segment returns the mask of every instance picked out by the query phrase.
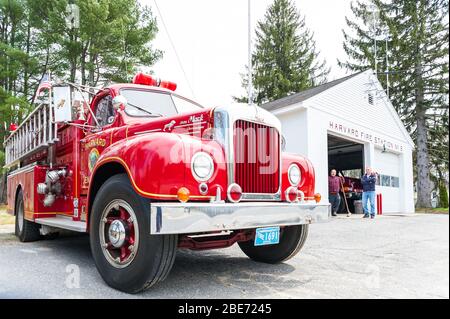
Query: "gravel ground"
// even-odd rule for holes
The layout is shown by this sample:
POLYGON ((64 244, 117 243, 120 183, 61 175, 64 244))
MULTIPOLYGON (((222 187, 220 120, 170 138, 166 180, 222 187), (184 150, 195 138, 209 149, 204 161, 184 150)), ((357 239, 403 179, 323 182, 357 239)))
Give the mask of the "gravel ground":
POLYGON ((148 291, 137 295, 127 295, 114 290, 105 285, 95 268, 90 252, 88 237, 84 235, 68 235, 57 239, 24 244, 17 241, 13 234, 13 226, 0 226, 0 297, 7 298, 449 298, 449 215, 434 215, 418 214, 411 216, 385 216, 372 220, 362 220, 358 215, 351 218, 339 217, 326 224, 311 225, 307 243, 299 255, 282 265, 268 265, 253 262, 244 256, 237 245, 227 249, 201 252, 179 251, 172 271, 167 280, 148 291))

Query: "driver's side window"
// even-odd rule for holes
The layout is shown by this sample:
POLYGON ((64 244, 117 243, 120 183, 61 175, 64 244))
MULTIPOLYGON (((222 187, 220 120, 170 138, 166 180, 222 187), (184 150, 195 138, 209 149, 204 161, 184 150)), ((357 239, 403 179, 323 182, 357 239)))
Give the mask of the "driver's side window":
POLYGON ((115 112, 112 103, 112 98, 110 95, 106 95, 108 96, 103 97, 97 104, 95 115, 99 125, 102 127, 108 125, 112 124, 114 121, 115 112))

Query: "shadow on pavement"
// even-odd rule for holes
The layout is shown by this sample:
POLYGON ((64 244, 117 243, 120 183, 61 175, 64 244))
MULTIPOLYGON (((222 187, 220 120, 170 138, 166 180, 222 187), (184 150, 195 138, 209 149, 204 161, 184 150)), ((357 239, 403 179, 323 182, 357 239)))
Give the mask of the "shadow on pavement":
MULTIPOLYGON (((142 294, 135 295, 135 297, 159 297, 163 295, 167 298, 197 298, 201 297, 214 299, 214 295, 203 295, 204 287, 217 286, 218 296, 223 296, 225 290, 231 292, 237 289, 242 294, 249 292, 254 296, 262 296, 275 281, 277 285, 277 291, 304 283, 289 276, 283 277, 294 271, 295 267, 285 263, 276 265, 272 265, 254 262, 242 253, 234 248, 220 250, 200 251, 178 250, 174 265, 167 279, 142 294), (237 250, 243 257, 236 255, 237 250)), ((88 235, 68 232, 61 234, 57 239, 43 240, 36 243, 41 247, 46 247, 57 253, 60 258, 73 261, 82 264, 96 272, 95 266, 91 255, 88 235)), ((106 286, 99 276, 98 285, 106 286)))

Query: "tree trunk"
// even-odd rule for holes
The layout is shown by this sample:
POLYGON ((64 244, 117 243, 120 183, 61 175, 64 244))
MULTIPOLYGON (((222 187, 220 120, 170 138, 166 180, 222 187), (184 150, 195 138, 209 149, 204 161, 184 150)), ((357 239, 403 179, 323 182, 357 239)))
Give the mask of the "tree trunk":
POLYGON ((30 52, 31 32, 30 22, 28 19, 27 27, 26 48, 26 52, 27 56, 26 61, 24 65, 24 72, 23 76, 24 78, 23 87, 23 93, 25 98, 28 99, 29 97, 29 72, 30 52))
MULTIPOLYGON (((416 46, 415 77, 415 91, 416 113, 417 135, 417 164, 417 208, 432 208, 431 199, 432 183, 430 177, 430 163, 428 149, 428 132, 427 119, 424 90, 423 67, 423 47, 419 41, 416 46)), ((425 35, 424 14, 424 3, 422 2, 417 3, 418 8, 417 19, 419 23, 417 32, 417 36, 420 41, 425 35)))
POLYGON ((2 173, 0 176, 0 204, 6 204, 7 200, 7 180, 6 176, 7 177, 6 173, 2 173))
POLYGON ((426 109, 424 105, 424 99, 423 84, 421 76, 422 76, 422 67, 420 63, 416 68, 416 105, 417 117, 416 121, 417 125, 417 208, 432 208, 431 199, 431 193, 432 187, 430 177, 430 169, 428 149, 428 129, 426 121, 426 109))

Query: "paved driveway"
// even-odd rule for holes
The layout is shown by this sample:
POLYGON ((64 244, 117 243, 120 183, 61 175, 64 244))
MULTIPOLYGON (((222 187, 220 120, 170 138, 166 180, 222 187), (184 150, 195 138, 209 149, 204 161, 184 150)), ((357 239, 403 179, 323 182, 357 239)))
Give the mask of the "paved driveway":
POLYGON ((358 215, 351 218, 339 217, 328 223, 311 226, 309 238, 301 253, 291 260, 281 265, 266 265, 253 262, 246 258, 237 246, 222 250, 199 252, 179 251, 173 270, 167 280, 144 293, 132 296, 121 293, 106 286, 97 272, 91 257, 87 236, 64 236, 58 239, 24 244, 17 241, 12 234, 13 227, 0 226, 0 297, 7 298, 23 297, 28 298, 249 298, 267 297, 276 298, 449 298, 449 215, 419 215, 406 217, 398 216, 384 216, 375 220, 362 220, 358 215))

